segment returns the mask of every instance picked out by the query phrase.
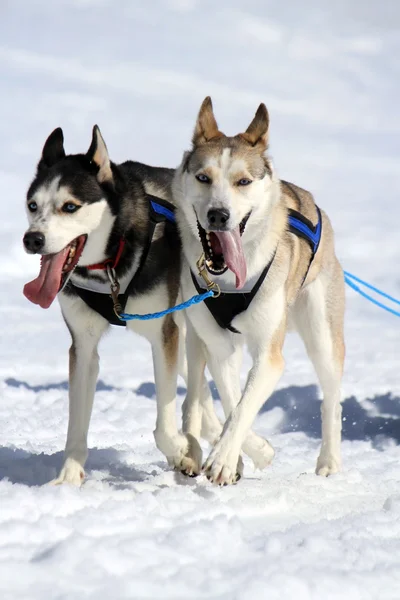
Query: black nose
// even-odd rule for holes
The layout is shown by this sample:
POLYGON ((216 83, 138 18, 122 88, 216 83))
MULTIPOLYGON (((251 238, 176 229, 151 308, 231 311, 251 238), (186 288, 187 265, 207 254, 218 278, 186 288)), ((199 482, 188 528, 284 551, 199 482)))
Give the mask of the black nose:
POLYGON ((220 229, 224 229, 230 217, 229 211, 225 209, 212 209, 208 211, 207 215, 210 227, 210 229, 214 229, 216 230, 220 229))
POLYGON ((25 247, 28 251, 32 253, 36 253, 40 252, 43 248, 45 243, 45 238, 43 234, 39 232, 28 232, 24 235, 23 242, 25 247))

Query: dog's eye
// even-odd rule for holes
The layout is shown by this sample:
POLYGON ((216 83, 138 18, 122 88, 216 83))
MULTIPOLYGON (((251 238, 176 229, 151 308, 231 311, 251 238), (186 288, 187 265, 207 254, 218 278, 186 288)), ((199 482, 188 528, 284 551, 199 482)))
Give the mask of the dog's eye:
POLYGON ((252 180, 245 178, 241 178, 237 183, 238 186, 246 186, 252 183, 252 180))
POLYGON ((211 179, 206 175, 201 173, 197 175, 196 174, 196 178, 199 182, 208 184, 211 183, 211 179))
POLYGON ((67 203, 65 203, 62 207, 62 211, 66 213, 71 213, 75 212, 78 208, 80 208, 79 206, 73 203, 69 202, 67 203))
POLYGON ((28 204, 28 208, 30 212, 36 212, 37 208, 37 203, 33 201, 29 203, 28 204))

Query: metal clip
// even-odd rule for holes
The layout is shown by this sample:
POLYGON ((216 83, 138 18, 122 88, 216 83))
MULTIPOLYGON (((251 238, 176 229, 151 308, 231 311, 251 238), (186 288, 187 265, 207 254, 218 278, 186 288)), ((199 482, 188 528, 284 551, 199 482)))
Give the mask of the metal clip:
POLYGON ((107 264, 106 270, 110 283, 110 287, 111 295, 113 302, 113 308, 115 315, 119 318, 122 311, 122 307, 120 303, 119 298, 120 285, 116 276, 115 270, 107 264))
POLYGON ((206 285, 207 289, 213 291, 214 295, 214 298, 218 297, 221 293, 219 285, 215 282, 210 279, 206 266, 206 261, 204 252, 200 257, 196 264, 198 269, 199 275, 204 281, 206 285))

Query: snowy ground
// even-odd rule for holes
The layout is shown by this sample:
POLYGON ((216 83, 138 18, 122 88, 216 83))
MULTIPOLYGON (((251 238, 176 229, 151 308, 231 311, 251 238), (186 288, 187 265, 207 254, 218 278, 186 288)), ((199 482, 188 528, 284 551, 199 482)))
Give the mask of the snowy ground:
POLYGON ((400 8, 395 0, 379 2, 307 0, 276 3, 268 0, 153 0, 149 2, 122 0, 4 0, 0 4, 0 84, 1 88, 0 173, 2 191, 0 305, 3 324, 0 346, 0 596, 2 600, 109 599, 334 600, 399 600, 400 592, 400 436, 399 322, 348 291, 346 371, 344 381, 343 473, 325 480, 313 474, 320 441, 319 402, 314 376, 297 338, 289 338, 286 348, 287 370, 274 396, 257 419, 255 429, 270 438, 277 452, 273 467, 255 474, 246 460, 245 477, 237 487, 214 489, 203 477, 190 481, 170 471, 154 446, 155 397, 149 349, 144 342, 116 329, 102 344, 101 376, 90 432, 91 451, 83 489, 41 486, 55 476, 61 463, 67 423, 67 349, 70 342, 57 305, 45 312, 22 297, 22 285, 37 272, 37 260, 22 253, 21 238, 25 227, 24 196, 45 138, 58 124, 64 127, 67 151, 86 151, 93 123, 99 123, 114 161, 130 158, 175 167, 189 142, 195 116, 204 96, 211 94, 222 129, 232 134, 246 127, 259 103, 265 100, 271 115, 271 151, 280 175, 312 190, 335 224, 338 254, 346 268, 400 296, 398 233, 400 129, 398 108, 400 67, 400 8))

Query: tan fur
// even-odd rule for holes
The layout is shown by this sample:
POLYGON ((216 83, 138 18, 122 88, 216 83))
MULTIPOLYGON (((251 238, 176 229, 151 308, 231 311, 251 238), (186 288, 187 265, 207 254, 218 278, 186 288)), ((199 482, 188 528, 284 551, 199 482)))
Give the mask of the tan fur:
POLYGON ((280 325, 276 330, 271 340, 270 349, 270 357, 269 355, 270 364, 276 368, 283 367, 284 363, 284 359, 282 354, 282 350, 287 330, 286 317, 284 317, 280 325))
POLYGON ((264 151, 267 147, 268 143, 269 115, 266 106, 262 103, 259 107, 256 113, 254 118, 247 129, 245 133, 239 135, 253 146, 260 144, 264 151))
POLYGON ((73 374, 76 368, 76 353, 75 346, 74 342, 73 342, 69 350, 69 370, 70 374, 73 374))
POLYGON ((94 134, 96 141, 96 149, 93 156, 93 162, 99 167, 99 171, 97 176, 99 183, 103 183, 107 181, 112 181, 113 178, 111 166, 108 154, 106 145, 99 129, 96 125, 94 128, 94 134))
MULTIPOLYGON (((172 314, 168 314, 165 319, 162 330, 163 340, 163 345, 167 363, 169 368, 172 369, 176 363, 178 355, 179 343, 179 329, 175 322, 172 314)), ((176 305, 179 292, 179 269, 170 267, 167 278, 168 298, 168 308, 176 305)))
POLYGON ((206 97, 201 106, 192 140, 194 145, 199 145, 210 141, 215 138, 221 137, 224 135, 218 130, 218 126, 213 113, 211 97, 206 97))
MULTIPOLYGON (((71 197, 64 203, 73 204, 78 207, 80 207, 82 206, 82 202, 75 198, 71 195, 71 197)), ((68 216, 62 209, 62 207, 61 207, 56 211, 60 214, 63 215, 68 216)))

